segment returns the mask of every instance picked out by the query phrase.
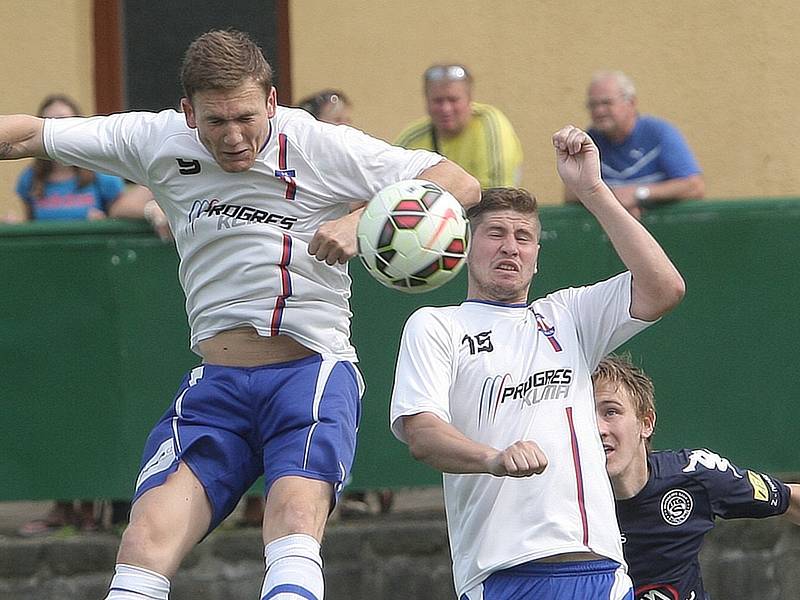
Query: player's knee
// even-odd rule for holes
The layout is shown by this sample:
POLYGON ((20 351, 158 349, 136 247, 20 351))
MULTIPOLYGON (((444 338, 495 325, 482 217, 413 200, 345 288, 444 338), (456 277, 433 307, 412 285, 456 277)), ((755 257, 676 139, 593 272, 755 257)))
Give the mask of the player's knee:
POLYGON ((119 556, 120 560, 126 560, 136 564, 164 570, 164 566, 180 560, 179 553, 181 546, 180 536, 177 536, 175 531, 166 520, 153 515, 141 514, 136 517, 124 531, 120 545, 119 556))
POLYGON ((302 533, 311 531, 326 520, 328 511, 326 507, 322 506, 318 503, 305 501, 299 502, 283 503, 277 507, 277 511, 276 518, 285 525, 287 532, 296 533, 302 533))

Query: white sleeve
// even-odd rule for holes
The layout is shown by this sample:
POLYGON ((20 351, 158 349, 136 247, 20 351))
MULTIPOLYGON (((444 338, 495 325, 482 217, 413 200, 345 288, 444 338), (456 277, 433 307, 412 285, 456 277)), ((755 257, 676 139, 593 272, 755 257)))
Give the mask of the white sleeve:
POLYGON ((390 412, 390 425, 393 433, 400 441, 407 442, 399 418, 424 412, 431 412, 447 423, 451 422, 449 402, 449 392, 452 381, 453 363, 453 350, 447 326, 436 309, 422 308, 413 314, 406 323, 403 331, 397 363, 390 412))
POLYGON ((129 180, 146 185, 146 158, 142 157, 148 147, 155 151, 163 138, 163 133, 153 136, 165 125, 163 113, 130 112, 104 116, 45 119, 43 137, 45 151, 49 157, 62 163, 116 175, 129 180))
POLYGON ((398 181, 416 178, 421 172, 443 160, 441 155, 425 150, 407 150, 366 134, 359 130, 345 125, 336 126, 312 120, 298 129, 298 144, 307 155, 310 163, 319 169, 332 197, 345 201, 354 202, 369 200, 381 189, 398 181))
POLYGON ((552 295, 556 301, 563 301, 574 319, 580 344, 583 350, 590 371, 594 370, 601 359, 653 323, 634 318, 630 313, 632 282, 631 273, 627 271, 613 277, 590 286, 566 289, 552 295))

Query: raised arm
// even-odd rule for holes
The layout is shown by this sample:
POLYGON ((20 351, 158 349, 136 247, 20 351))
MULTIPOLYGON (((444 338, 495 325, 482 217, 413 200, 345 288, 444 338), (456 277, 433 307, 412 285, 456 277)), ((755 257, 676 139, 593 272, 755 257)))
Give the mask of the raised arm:
POLYGON ((44 150, 42 134, 44 121, 40 118, 27 115, 11 115, 7 116, 0 116, 0 160, 31 158, 47 158, 44 150))
POLYGON ((630 311, 632 316, 643 320, 652 321, 665 314, 679 303, 685 292, 685 284, 680 274, 656 241, 649 233, 621 204, 600 177, 599 151, 587 133, 573 126, 568 126, 555 133, 552 140, 556 150, 558 173, 567 187, 596 218, 608 236, 618 255, 632 275, 633 285, 630 311))
POLYGON ((430 412, 424 412, 401 418, 409 449, 414 458, 442 472, 462 474, 471 473, 485 473, 497 476, 526 477, 543 472, 547 465, 547 457, 534 441, 518 441, 502 451, 471 440, 451 425, 430 412))

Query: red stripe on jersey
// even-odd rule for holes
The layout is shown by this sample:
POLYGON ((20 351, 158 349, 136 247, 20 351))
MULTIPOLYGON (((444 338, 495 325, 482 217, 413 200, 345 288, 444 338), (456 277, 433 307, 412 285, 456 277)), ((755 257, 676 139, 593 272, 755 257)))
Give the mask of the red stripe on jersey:
POLYGON ((281 294, 277 297, 271 320, 271 335, 279 335, 282 318, 287 298, 292 295, 292 285, 290 273, 288 267, 291 260, 292 245, 290 236, 283 234, 282 254, 279 266, 281 281, 281 294))
MULTIPOLYGON (((287 164, 288 142, 286 134, 282 133, 278 134, 279 146, 278 166, 281 171, 287 170, 287 164)), ((286 176, 283 179, 286 184, 285 199, 291 200, 295 199, 296 193, 296 182, 292 177, 286 176)))
POLYGON ((278 159, 279 169, 283 170, 287 170, 287 136, 283 133, 278 134, 279 146, 279 155, 278 159))
POLYGON ((579 449, 573 420, 572 407, 566 407, 567 418, 570 431, 572 454, 576 477, 577 487, 577 497, 583 530, 583 544, 588 546, 588 523, 586 511, 584 490, 579 449))

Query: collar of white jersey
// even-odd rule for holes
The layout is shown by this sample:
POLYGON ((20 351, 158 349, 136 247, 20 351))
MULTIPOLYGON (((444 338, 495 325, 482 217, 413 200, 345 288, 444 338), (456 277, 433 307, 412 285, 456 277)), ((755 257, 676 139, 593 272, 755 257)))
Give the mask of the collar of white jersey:
POLYGON ((528 307, 528 303, 507 303, 496 301, 477 299, 467 299, 462 302, 462 305, 482 305, 507 309, 524 309, 528 307))

